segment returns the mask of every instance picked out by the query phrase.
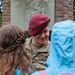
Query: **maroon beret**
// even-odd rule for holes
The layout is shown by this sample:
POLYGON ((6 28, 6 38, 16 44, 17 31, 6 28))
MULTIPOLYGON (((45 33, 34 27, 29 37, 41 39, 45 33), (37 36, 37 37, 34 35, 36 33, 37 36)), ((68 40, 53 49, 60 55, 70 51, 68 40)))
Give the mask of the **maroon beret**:
POLYGON ((38 34, 46 27, 47 27, 47 26, 50 21, 50 17, 49 19, 46 15, 42 14, 34 14, 30 19, 29 24, 28 31, 31 36, 34 36, 38 34))

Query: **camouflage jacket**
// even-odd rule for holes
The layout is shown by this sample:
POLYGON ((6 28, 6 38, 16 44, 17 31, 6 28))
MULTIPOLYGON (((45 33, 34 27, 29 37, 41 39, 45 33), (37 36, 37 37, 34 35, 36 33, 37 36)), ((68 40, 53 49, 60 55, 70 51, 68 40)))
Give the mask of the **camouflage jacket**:
POLYGON ((25 49, 30 58, 30 61, 32 66, 35 71, 37 70, 37 71, 45 69, 46 67, 44 64, 45 60, 46 61, 49 54, 50 44, 50 42, 48 42, 48 44, 44 46, 38 47, 37 47, 33 45, 32 45, 31 41, 32 43, 32 36, 31 38, 27 38, 26 40, 26 44, 25 48, 27 49, 25 49))

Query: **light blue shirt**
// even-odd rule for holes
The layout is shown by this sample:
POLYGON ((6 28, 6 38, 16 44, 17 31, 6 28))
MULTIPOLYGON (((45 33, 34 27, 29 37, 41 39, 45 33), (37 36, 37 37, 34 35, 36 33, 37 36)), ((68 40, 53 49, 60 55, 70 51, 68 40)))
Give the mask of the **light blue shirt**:
MULTIPOLYGON (((20 69, 18 67, 15 71, 14 75, 20 75, 20 69)), ((28 73, 26 73, 26 75, 31 75, 28 73)))

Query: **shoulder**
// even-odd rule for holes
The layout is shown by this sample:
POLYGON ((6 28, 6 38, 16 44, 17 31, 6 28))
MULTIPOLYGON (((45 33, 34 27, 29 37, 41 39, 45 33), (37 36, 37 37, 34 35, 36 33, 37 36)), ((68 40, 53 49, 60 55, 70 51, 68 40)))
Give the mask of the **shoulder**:
POLYGON ((26 44, 31 42, 32 41, 32 37, 28 38, 26 38, 26 44))
POLYGON ((27 38, 25 43, 25 47, 28 49, 30 46, 32 41, 32 37, 28 38, 27 38))

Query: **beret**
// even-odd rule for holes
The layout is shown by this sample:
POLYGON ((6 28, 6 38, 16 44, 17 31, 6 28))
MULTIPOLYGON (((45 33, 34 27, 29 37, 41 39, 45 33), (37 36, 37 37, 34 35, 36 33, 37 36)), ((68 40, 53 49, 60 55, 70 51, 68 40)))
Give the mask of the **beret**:
POLYGON ((46 27, 47 27, 47 26, 50 21, 50 17, 49 19, 46 15, 42 14, 34 14, 30 19, 28 27, 28 33, 32 36, 34 36, 38 34, 46 27))

